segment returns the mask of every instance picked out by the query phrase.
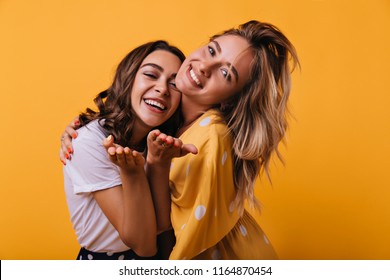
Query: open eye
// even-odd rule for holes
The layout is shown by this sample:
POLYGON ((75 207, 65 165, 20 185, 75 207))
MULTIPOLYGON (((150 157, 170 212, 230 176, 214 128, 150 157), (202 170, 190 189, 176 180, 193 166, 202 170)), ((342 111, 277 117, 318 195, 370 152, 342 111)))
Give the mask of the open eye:
POLYGON ((208 50, 212 57, 213 56, 215 55, 215 51, 213 47, 209 46, 208 45, 208 50))
POLYGON ((224 78, 229 82, 231 81, 231 76, 228 70, 226 69, 221 69, 221 72, 224 78))

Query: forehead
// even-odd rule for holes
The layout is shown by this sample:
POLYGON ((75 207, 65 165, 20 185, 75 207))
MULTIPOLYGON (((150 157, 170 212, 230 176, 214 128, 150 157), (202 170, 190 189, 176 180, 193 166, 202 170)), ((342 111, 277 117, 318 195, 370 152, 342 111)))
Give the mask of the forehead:
POLYGON ((165 50, 156 50, 151 53, 147 56, 145 58, 142 63, 142 65, 149 64, 156 64, 162 67, 164 70, 172 72, 177 72, 181 64, 180 60, 177 56, 170 52, 165 50))
POLYGON ((245 83, 249 77, 251 67, 252 63, 254 57, 252 49, 246 39, 239 36, 233 35, 223 35, 216 38, 210 43, 220 47, 220 57, 227 63, 232 65, 237 71, 239 75, 239 84, 245 83))
POLYGON ((233 58, 237 57, 237 56, 250 48, 250 46, 246 39, 236 35, 223 35, 214 39, 213 41, 215 41, 220 45, 221 49, 221 54, 223 54, 226 56, 230 56, 233 58))

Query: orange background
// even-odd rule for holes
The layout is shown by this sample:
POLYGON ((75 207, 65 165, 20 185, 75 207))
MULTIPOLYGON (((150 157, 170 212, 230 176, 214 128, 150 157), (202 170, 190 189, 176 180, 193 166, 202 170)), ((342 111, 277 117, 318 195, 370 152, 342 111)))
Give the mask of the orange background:
POLYGON ((181 47, 186 54, 205 43, 210 35, 251 19, 267 21, 279 26, 297 47, 303 69, 294 73, 291 108, 295 118, 291 122, 286 148, 282 148, 286 163, 285 167, 276 161, 272 166, 273 186, 265 181, 259 182, 257 193, 263 204, 262 213, 256 216, 282 259, 390 259, 390 182, 388 175, 390 152, 390 88, 389 84, 390 46, 390 0, 358 1, 297 0, 195 1, 170 0, 152 1, 87 0, 53 1, 47 0, 27 1, 0 0, 0 117, 2 124, 0 167, 0 259, 74 259, 78 251, 78 245, 70 223, 63 189, 62 166, 58 158, 59 138, 66 124, 87 106, 91 106, 93 97, 110 83, 116 66, 122 57, 135 46, 150 40, 165 39, 181 47))

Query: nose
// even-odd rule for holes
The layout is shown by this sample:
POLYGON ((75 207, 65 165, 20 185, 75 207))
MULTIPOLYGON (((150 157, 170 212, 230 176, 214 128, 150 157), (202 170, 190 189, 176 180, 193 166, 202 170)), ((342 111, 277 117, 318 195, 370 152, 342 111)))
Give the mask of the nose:
POLYGON ((159 92, 161 95, 165 95, 168 96, 169 94, 168 86, 166 81, 159 81, 161 82, 157 82, 155 86, 155 91, 159 92))
POLYGON ((206 60, 202 60, 204 61, 201 61, 199 65, 199 69, 200 73, 206 77, 210 77, 212 68, 212 65, 213 67, 212 63, 206 60))

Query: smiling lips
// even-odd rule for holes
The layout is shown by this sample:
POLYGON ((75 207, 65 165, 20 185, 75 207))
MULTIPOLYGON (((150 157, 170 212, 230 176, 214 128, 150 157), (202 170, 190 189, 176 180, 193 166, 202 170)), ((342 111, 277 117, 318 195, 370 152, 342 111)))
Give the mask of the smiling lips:
POLYGON ((155 100, 149 99, 144 99, 144 102, 149 105, 153 107, 162 111, 166 110, 168 108, 165 105, 155 100))
POLYGON ((195 73, 193 69, 191 67, 189 71, 190 76, 195 83, 198 87, 203 88, 202 84, 201 83, 195 73))

